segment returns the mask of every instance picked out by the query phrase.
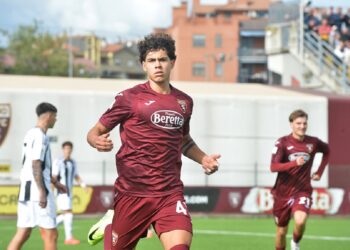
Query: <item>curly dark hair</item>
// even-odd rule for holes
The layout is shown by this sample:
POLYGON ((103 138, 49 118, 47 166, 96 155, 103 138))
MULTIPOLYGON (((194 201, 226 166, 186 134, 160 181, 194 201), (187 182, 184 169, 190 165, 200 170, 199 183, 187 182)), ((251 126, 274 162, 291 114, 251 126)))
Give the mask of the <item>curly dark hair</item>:
POLYGON ((175 42, 173 38, 169 35, 165 33, 157 33, 155 34, 151 34, 147 36, 142 40, 138 42, 139 58, 140 63, 143 63, 145 60, 147 55, 150 51, 154 51, 162 49, 166 51, 168 56, 170 60, 174 60, 176 59, 175 50, 175 42))

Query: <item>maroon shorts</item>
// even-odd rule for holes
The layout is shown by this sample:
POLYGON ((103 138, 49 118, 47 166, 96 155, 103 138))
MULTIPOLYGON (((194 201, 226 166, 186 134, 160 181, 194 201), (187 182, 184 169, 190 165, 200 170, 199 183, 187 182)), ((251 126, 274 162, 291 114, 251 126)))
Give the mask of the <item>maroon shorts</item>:
POLYGON ((191 219, 186 206, 183 194, 178 192, 164 197, 137 197, 119 193, 116 198, 114 212, 114 216, 112 224, 112 250, 126 250, 133 249, 136 245, 139 239, 146 236, 148 228, 152 224, 159 237, 161 233, 176 230, 185 230, 192 233, 192 226, 191 219))
POLYGON ((287 226, 290 220, 292 213, 293 215, 295 211, 305 211, 308 215, 312 204, 312 200, 310 195, 308 194, 299 194, 295 196, 287 198, 280 198, 274 197, 273 214, 275 218, 276 225, 280 227, 284 227, 287 226))

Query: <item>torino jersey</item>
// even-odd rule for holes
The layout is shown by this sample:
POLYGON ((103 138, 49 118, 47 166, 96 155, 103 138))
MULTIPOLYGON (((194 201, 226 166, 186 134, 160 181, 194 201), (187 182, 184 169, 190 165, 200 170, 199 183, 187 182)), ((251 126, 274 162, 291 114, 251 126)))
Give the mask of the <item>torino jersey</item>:
POLYGON ((122 144, 116 155, 116 161, 118 176, 115 185, 117 191, 127 193, 130 195, 147 197, 167 195, 174 192, 183 190, 183 185, 180 179, 182 143, 183 136, 189 134, 189 123, 192 112, 193 102, 189 96, 182 92, 171 86, 171 94, 160 94, 152 90, 149 81, 117 94, 114 104, 100 117, 100 122, 109 129, 113 129, 116 125, 120 124, 120 136, 122 144))
POLYGON ((51 172, 51 154, 50 149, 49 140, 47 136, 41 129, 36 127, 28 131, 24 139, 22 160, 23 166, 21 170, 20 177, 20 182, 19 201, 39 201, 39 193, 38 188, 33 175, 33 166, 32 162, 35 160, 40 160, 42 163, 42 172, 45 189, 47 194, 50 192, 51 172))
POLYGON ((66 186, 67 188, 67 195, 71 197, 73 187, 74 179, 78 174, 77 170, 77 166, 75 160, 71 159, 66 160, 62 157, 58 158, 54 162, 52 169, 52 175, 57 176, 59 182, 66 186))
POLYGON ((312 191, 311 182, 311 170, 315 154, 319 152, 324 154, 323 156, 321 164, 317 171, 317 175, 321 176, 325 167, 328 162, 329 149, 327 144, 315 137, 305 136, 303 141, 296 140, 292 135, 288 135, 277 140, 273 153, 271 163, 271 168, 273 172, 277 171, 278 175, 274 186, 272 190, 272 195, 279 197, 289 197, 299 193, 305 193, 311 195, 312 191), (303 156, 305 160, 305 164, 301 166, 296 165, 296 157, 303 156))

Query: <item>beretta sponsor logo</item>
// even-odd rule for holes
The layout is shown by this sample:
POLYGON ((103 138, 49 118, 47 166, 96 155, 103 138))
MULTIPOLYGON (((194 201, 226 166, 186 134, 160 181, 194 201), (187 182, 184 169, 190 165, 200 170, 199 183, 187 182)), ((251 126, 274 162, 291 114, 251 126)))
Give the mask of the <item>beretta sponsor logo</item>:
POLYGON ((9 104, 0 104, 0 146, 4 141, 8 132, 10 124, 11 116, 11 105, 9 104))
POLYGON ((175 111, 169 110, 160 110, 155 112, 151 115, 151 119, 152 123, 159 127, 167 129, 177 129, 182 127, 184 123, 184 118, 182 115, 175 111))

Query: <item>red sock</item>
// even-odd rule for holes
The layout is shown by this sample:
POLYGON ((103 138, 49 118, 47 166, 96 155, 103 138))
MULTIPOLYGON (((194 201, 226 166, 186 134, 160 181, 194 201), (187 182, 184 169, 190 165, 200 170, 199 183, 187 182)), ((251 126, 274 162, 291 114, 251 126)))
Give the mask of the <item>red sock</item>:
POLYGON ((302 239, 302 235, 299 235, 294 232, 293 233, 293 241, 297 243, 302 239))
POLYGON ((110 224, 108 225, 107 225, 104 231, 104 250, 111 250, 112 248, 112 225, 110 224))
POLYGON ((180 245, 173 246, 170 250, 189 250, 189 246, 188 246, 184 244, 180 244, 180 245))

